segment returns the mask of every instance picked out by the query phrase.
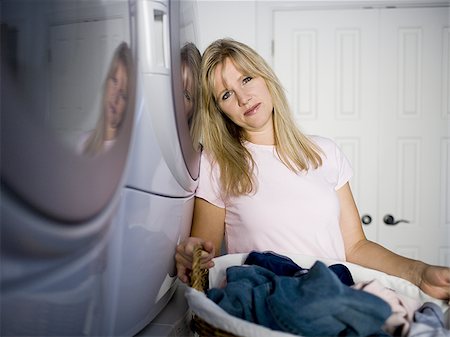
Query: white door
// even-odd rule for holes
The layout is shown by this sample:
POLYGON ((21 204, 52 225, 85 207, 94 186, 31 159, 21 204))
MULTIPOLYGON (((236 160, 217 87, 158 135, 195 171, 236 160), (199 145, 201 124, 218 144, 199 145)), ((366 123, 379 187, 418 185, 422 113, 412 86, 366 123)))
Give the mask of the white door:
POLYGON ((448 76, 448 29, 446 8, 428 9, 349 9, 274 11, 274 68, 288 92, 288 96, 300 126, 306 133, 324 135, 335 139, 352 162, 355 172, 351 184, 361 216, 368 215, 373 219, 364 229, 369 239, 376 241, 401 254, 433 263, 450 265, 449 240, 449 172, 448 108, 443 109, 448 89, 442 86, 448 76), (411 222, 386 225, 382 219, 389 214, 397 220, 405 219, 411 222), (410 111, 413 104, 419 110, 404 118, 399 111, 410 111), (441 75, 445 68, 447 77, 441 75), (415 66, 416 72, 410 73, 415 66))
POLYGON ((444 69, 450 62, 448 50, 449 32, 447 10, 443 8, 425 8, 421 9, 380 10, 380 24, 381 46, 380 61, 383 77, 380 81, 380 108, 379 113, 380 123, 379 198, 379 216, 392 215, 397 220, 406 219, 409 223, 402 223, 392 226, 381 224, 377 238, 387 246, 405 255, 450 266, 449 197, 448 179, 449 175, 449 125, 448 84, 444 91, 443 80, 450 79, 448 67, 444 74, 444 69))

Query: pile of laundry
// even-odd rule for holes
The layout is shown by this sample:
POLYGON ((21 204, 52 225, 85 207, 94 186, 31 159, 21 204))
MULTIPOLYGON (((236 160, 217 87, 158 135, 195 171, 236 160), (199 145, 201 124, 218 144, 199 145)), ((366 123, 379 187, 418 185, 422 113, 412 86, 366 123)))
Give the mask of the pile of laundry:
POLYGON ((229 267, 226 271, 226 279, 221 287, 208 289, 206 296, 231 315, 272 329, 302 336, 355 336, 450 337, 449 318, 444 319, 443 310, 436 304, 432 302, 421 303, 387 288, 376 280, 368 282, 355 283, 348 268, 342 264, 335 264, 328 266, 318 260, 308 269, 303 268, 295 263, 288 257, 271 252, 250 252, 243 265, 229 267))

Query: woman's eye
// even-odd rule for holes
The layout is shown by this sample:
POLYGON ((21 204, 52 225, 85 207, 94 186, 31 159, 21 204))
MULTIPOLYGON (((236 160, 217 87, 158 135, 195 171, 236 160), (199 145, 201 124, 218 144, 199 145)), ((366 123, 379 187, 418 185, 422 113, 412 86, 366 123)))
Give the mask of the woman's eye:
POLYGON ((224 100, 228 99, 231 95, 232 94, 228 91, 224 93, 222 97, 222 100, 224 100))
POLYGON ((245 84, 252 80, 252 77, 248 76, 243 79, 243 83, 245 84))
POLYGON ((120 94, 120 98, 124 101, 126 102, 128 100, 128 96, 125 92, 121 92, 120 94))

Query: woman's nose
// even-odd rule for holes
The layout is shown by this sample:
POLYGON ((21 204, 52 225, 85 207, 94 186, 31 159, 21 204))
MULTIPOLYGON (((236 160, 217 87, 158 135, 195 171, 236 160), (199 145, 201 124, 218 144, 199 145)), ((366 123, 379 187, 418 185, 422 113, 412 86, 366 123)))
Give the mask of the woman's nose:
POLYGON ((120 95, 120 91, 119 89, 115 89, 112 94, 113 98, 113 102, 116 103, 119 101, 120 95))
POLYGON ((237 96, 238 104, 240 107, 245 105, 250 101, 251 97, 245 93, 241 91, 242 92, 235 92, 236 96, 237 96))

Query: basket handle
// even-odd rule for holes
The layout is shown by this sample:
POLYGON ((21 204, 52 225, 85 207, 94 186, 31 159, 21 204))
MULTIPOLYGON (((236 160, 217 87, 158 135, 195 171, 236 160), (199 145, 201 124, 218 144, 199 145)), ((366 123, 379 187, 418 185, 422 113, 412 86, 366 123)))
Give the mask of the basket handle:
POLYGON ((191 282, 191 287, 199 291, 204 292, 206 287, 206 280, 208 273, 208 269, 201 269, 201 263, 202 245, 198 244, 194 246, 192 268, 191 277, 190 284, 191 282))

